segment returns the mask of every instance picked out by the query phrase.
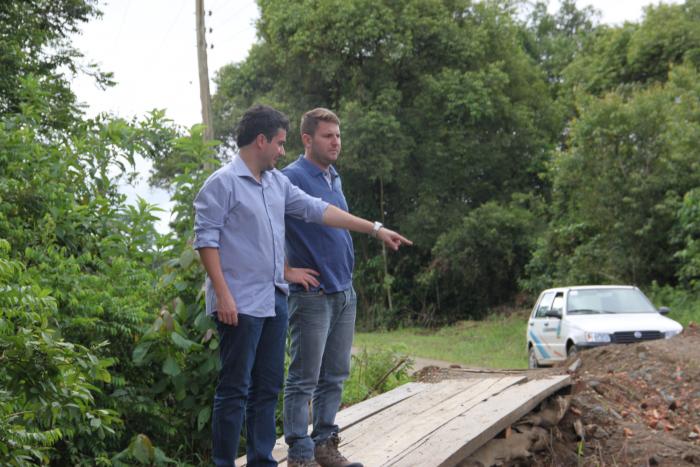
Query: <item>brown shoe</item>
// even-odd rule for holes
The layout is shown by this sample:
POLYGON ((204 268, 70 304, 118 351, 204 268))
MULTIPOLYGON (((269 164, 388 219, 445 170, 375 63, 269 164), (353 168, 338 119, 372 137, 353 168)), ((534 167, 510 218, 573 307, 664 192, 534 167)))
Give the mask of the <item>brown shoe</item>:
POLYGON ((287 462, 287 466, 290 467, 320 467, 318 463, 313 459, 302 460, 288 459, 287 462))
POLYGON ((320 443, 315 445, 315 461, 322 467, 363 467, 362 463, 352 462, 348 461, 338 450, 340 439, 336 433, 333 433, 328 439, 320 443))

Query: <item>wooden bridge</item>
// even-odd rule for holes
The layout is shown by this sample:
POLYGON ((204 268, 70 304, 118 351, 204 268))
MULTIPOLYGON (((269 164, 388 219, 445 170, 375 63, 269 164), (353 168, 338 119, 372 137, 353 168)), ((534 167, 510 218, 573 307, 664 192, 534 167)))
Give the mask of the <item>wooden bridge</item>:
MULTIPOLYGON (((340 428, 341 445, 340 450, 345 456, 368 467, 389 466, 417 466, 424 467, 456 465, 498 434, 530 412, 549 396, 572 383, 567 375, 529 377, 524 373, 488 374, 462 379, 453 379, 435 383, 408 383, 391 391, 344 409, 337 414, 336 422, 340 428)), ((272 454, 282 465, 286 465, 287 448, 284 439, 280 437, 272 454)), ((237 465, 245 465, 245 457, 237 459, 237 465)))

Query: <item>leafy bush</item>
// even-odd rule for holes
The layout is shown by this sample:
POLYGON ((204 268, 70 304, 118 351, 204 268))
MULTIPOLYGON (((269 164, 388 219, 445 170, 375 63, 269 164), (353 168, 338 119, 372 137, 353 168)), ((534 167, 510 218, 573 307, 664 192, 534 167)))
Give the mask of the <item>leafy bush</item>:
POLYGON ((693 290, 700 291, 700 186, 686 193, 677 214, 678 224, 678 242, 682 247, 675 255, 679 260, 681 264, 678 270, 678 276, 682 283, 693 290))
POLYGON ((413 362, 405 353, 394 350, 387 350, 369 351, 363 347, 359 353, 352 356, 352 363, 350 376, 345 383, 342 399, 342 406, 351 405, 390 390, 409 381, 409 371, 412 366, 413 362))
POLYGON ((515 203, 507 207, 494 202, 487 202, 463 218, 462 223, 442 234, 433 249, 434 260, 429 269, 418 277, 418 281, 422 286, 434 291, 430 296, 437 312, 441 307, 452 311, 448 317, 437 315, 424 324, 449 321, 459 318, 483 316, 488 307, 507 302, 513 298, 517 289, 517 282, 530 257, 533 241, 537 232, 536 220, 533 212, 515 203))
MULTIPOLYGON (((96 398, 101 392, 98 386, 112 381, 108 368, 114 363, 114 359, 97 357, 108 343, 102 342, 89 348, 66 341, 49 323, 56 316, 57 302, 47 289, 26 282, 26 273, 21 263, 7 259, 10 247, 6 240, 0 239, 0 327, 0 426, 0 465, 23 465, 35 462, 48 463, 57 450, 65 450, 71 456, 75 449, 87 447, 80 445, 80 439, 85 436, 97 441, 109 437, 113 438, 123 423, 116 412, 98 404, 96 398)), ((94 460, 106 462, 106 453, 100 451, 101 443, 96 441, 92 452, 94 460)))
POLYGON ((661 286, 654 282, 648 291, 650 299, 657 307, 666 306, 671 309, 669 317, 679 322, 686 328, 690 323, 700 324, 700 294, 696 291, 690 291, 678 288, 674 288, 669 286, 661 286))

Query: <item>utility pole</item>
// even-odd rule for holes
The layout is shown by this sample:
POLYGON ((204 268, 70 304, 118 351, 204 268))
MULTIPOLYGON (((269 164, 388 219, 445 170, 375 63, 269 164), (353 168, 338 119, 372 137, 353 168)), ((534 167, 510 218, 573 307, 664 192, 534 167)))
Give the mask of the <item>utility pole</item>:
POLYGON ((211 104, 211 98, 209 86, 209 79, 207 59, 207 47, 205 34, 204 9, 204 0, 195 0, 196 4, 196 23, 197 47, 201 109, 202 113, 202 121, 205 126, 204 138, 208 141, 213 139, 213 120, 211 104))

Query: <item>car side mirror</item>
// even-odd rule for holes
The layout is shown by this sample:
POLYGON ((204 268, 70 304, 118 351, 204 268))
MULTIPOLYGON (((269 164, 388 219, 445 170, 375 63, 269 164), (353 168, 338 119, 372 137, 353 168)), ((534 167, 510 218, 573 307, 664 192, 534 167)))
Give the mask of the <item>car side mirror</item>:
POLYGON ((557 309, 551 309, 545 312, 545 317, 556 318, 560 319, 562 318, 562 314, 561 310, 557 309))
POLYGON ((670 313, 670 308, 665 306, 663 306, 659 308, 658 311, 661 315, 666 315, 670 313))

